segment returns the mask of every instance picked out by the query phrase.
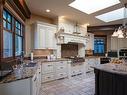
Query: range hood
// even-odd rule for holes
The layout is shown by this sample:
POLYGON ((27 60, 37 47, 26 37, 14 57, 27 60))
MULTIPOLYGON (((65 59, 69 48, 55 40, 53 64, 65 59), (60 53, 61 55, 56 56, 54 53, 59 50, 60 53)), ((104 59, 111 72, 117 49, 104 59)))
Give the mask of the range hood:
POLYGON ((86 45, 87 37, 75 34, 71 34, 62 32, 57 32, 56 34, 57 40, 57 44, 61 44, 74 43, 78 43, 86 45))

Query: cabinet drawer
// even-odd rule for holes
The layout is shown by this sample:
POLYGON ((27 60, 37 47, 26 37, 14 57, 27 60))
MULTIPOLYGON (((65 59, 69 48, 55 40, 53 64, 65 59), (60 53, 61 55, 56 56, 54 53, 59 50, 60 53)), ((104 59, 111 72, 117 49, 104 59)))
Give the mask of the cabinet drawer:
POLYGON ((48 74, 42 75, 42 82, 46 82, 51 81, 55 79, 54 76, 54 75, 55 74, 52 73, 48 74))
POLYGON ((67 61, 58 61, 60 62, 56 62, 56 66, 60 66, 67 65, 67 61))
POLYGON ((56 66, 56 72, 65 71, 66 71, 67 66, 65 65, 61 65, 63 66, 56 66))
POLYGON ((63 78, 67 77, 67 73, 65 72, 61 72, 63 73, 57 73, 55 77, 57 79, 63 78))
POLYGON ((44 74, 48 73, 53 72, 54 66, 54 64, 52 63, 45 63, 43 64, 42 65, 42 74, 44 74))

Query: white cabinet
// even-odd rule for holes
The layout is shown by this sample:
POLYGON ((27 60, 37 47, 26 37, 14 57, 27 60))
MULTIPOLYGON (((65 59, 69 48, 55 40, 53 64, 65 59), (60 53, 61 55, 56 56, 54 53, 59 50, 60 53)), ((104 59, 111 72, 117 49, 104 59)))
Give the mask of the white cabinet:
POLYGON ((68 64, 67 66, 68 62, 69 61, 59 61, 57 62, 48 62, 42 63, 42 82, 46 82, 51 81, 57 79, 64 78, 68 76, 67 71, 68 73, 68 64))
POLYGON ((127 38, 123 38, 111 37, 111 50, 118 50, 123 48, 127 48, 127 43, 126 45, 127 41, 127 38))
POLYGON ((127 38, 119 38, 118 41, 118 49, 120 49, 127 48, 127 43, 126 45, 127 41, 127 38))
POLYGON ((67 61, 58 61, 60 62, 56 62, 55 67, 55 79, 58 79, 67 77, 68 75, 67 74, 68 70, 67 66, 68 68, 67 63, 67 61))
POLYGON ((71 65, 70 69, 71 73, 71 76, 79 75, 80 74, 84 74, 85 72, 85 63, 78 63, 74 65, 71 65))
POLYGON ((0 95, 32 95, 31 92, 31 86, 30 88, 31 83, 31 79, 29 78, 27 79, 19 80, 12 82, 0 84, 0 95))
POLYGON ((34 26, 35 26, 35 28, 34 32, 35 30, 34 35, 34 48, 37 49, 56 49, 56 40, 55 36, 56 30, 56 25, 49 24, 41 22, 36 22, 34 26))
POLYGON ((32 95, 38 95, 39 93, 39 91, 41 87, 41 64, 39 62, 37 70, 35 74, 32 79, 32 86, 31 84, 32 88, 32 95))
POLYGON ((54 66, 55 62, 44 62, 46 63, 42 63, 42 82, 46 82, 49 81, 54 80, 55 76, 54 78, 55 73, 54 70, 54 66))
POLYGON ((85 63, 86 67, 85 65, 86 69, 85 67, 86 71, 87 72, 95 70, 94 69, 90 67, 98 64, 100 64, 100 58, 87 58, 85 59, 85 63))
POLYGON ((88 33, 88 40, 86 44, 86 50, 94 50, 94 34, 90 33, 88 33))
POLYGON ((41 85, 41 64, 40 64, 37 69, 36 73, 35 74, 32 78, 28 78, 14 81, 12 82, 0 84, 0 95, 38 95, 39 93, 39 92, 41 85))
POLYGON ((37 95, 37 76, 36 73, 32 79, 32 95, 37 95))
POLYGON ((111 37, 111 50, 118 50, 118 38, 116 37, 111 37))

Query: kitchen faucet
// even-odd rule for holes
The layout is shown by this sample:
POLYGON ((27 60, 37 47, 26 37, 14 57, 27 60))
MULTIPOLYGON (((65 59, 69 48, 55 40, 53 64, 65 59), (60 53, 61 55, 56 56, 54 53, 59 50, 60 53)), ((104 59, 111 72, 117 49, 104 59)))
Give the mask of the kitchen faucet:
POLYGON ((18 59, 17 62, 18 60, 18 64, 23 64, 24 62, 24 51, 21 51, 20 56, 16 59, 18 59))

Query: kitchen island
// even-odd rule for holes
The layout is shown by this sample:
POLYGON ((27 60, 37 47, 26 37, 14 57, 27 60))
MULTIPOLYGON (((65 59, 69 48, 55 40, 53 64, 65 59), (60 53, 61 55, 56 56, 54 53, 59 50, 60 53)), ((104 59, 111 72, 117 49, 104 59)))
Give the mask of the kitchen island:
POLYGON ((95 66, 94 65, 95 79, 95 95, 127 95, 127 66, 122 64, 123 65, 114 64, 110 64, 111 63, 107 64, 103 64, 95 66))

